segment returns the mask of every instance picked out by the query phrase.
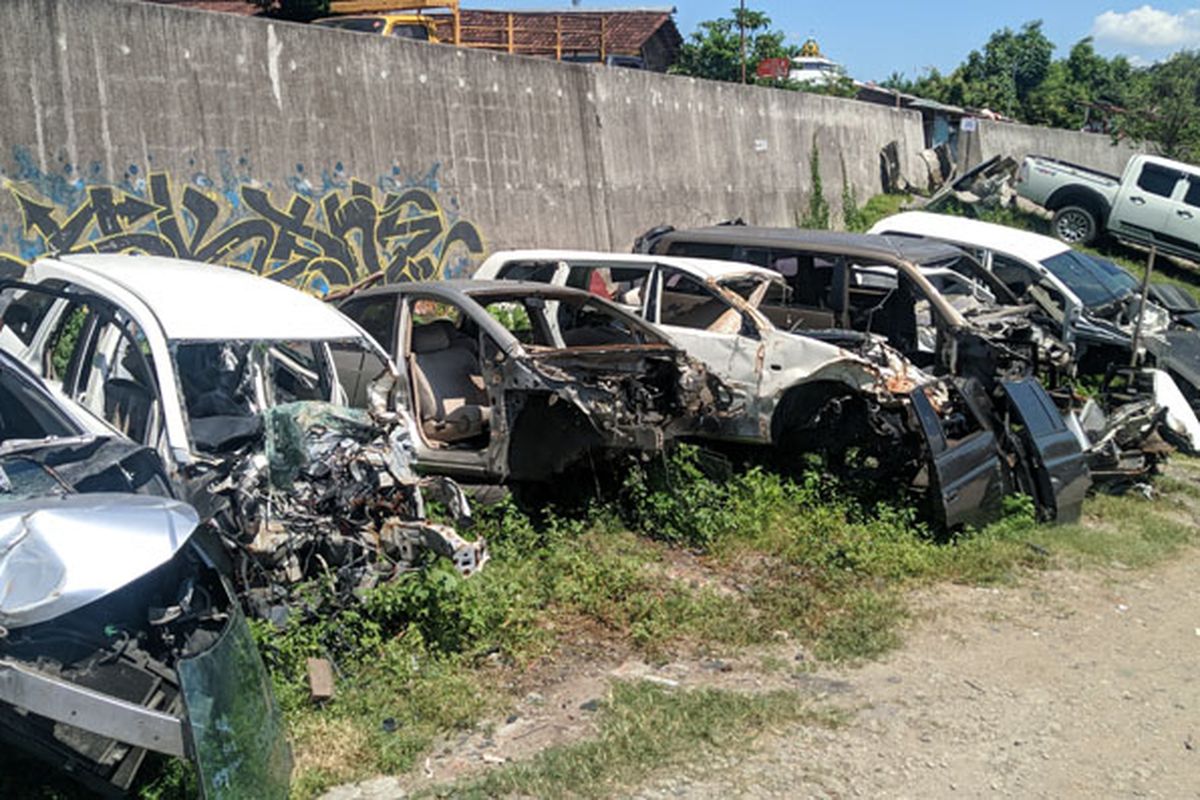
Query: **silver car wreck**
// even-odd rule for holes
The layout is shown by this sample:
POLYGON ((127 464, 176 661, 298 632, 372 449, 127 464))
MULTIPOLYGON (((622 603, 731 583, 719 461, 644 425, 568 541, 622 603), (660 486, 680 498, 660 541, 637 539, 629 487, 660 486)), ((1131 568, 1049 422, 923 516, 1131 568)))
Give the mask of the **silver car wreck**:
POLYGON ((222 548, 191 507, 173 499, 159 459, 148 449, 118 437, 90 435, 80 424, 79 411, 57 401, 33 376, 0 351, 0 629, 0 737, 98 793, 110 796, 131 789, 150 751, 193 761, 202 795, 209 798, 287 797, 291 759, 268 679, 224 569, 222 548))
POLYGON ((724 387, 644 321, 586 292, 537 284, 516 285, 510 282, 442 281, 398 284, 367 290, 341 301, 339 308, 392 353, 409 378, 398 386, 400 401, 420 422, 417 452, 420 469, 474 481, 544 482, 576 466, 590 467, 618 452, 659 452, 668 438, 716 422, 727 399, 724 387))
MULTIPOLYGON (((101 422, 160 453, 176 491, 216 526, 233 560, 232 577, 250 612, 278 619, 286 613, 287 597, 296 582, 322 574, 335 578, 337 599, 348 602, 358 593, 411 567, 426 548, 450 557, 464 575, 478 570, 487 559, 485 543, 464 541, 449 527, 425 523, 421 483, 412 468, 412 422, 388 409, 397 374, 389 359, 359 327, 326 305, 294 289, 233 269, 150 256, 81 255, 39 260, 27 270, 24 283, 8 283, 0 297, 0 343, 101 422), (353 366, 354 384, 342 383, 338 367, 353 366)), ((436 487, 461 516, 468 509, 453 485, 440 481, 436 487)))

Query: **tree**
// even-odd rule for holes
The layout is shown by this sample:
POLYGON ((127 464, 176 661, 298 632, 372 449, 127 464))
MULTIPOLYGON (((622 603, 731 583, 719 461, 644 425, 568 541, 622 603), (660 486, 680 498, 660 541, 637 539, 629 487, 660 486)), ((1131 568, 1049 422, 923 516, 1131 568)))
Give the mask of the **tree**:
POLYGON ((250 0, 267 15, 289 20, 306 22, 329 14, 330 0, 250 0))
POLYGON ((701 22, 698 30, 692 33, 690 39, 682 45, 676 62, 670 69, 671 73, 724 81, 741 82, 741 49, 739 19, 745 28, 747 78, 752 81, 758 62, 768 58, 790 57, 796 53, 796 47, 784 45, 785 36, 783 32, 770 30, 771 20, 765 13, 749 9, 733 8, 730 17, 701 22))
POLYGON ((1148 67, 1135 83, 1127 112, 1121 119, 1123 131, 1136 140, 1153 142, 1164 156, 1185 161, 1200 162, 1200 53, 1193 51, 1180 51, 1167 61, 1148 67))

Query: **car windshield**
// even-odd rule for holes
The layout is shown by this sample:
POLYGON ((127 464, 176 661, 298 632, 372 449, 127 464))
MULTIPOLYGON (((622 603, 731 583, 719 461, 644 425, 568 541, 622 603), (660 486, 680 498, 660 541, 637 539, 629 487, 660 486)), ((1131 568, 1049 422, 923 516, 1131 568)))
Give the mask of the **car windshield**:
POLYGON ((12 371, 0 368, 0 444, 13 440, 43 439, 48 437, 73 436, 82 432, 45 394, 36 390, 34 386, 12 371))
POLYGON ((8 503, 38 497, 64 494, 68 492, 67 486, 45 467, 34 460, 20 455, 0 456, 0 505, 8 503))
POLYGON ((1074 251, 1067 251, 1043 260, 1041 264, 1045 267, 1074 293, 1087 308, 1092 309, 1107 306, 1124 298, 1132 290, 1127 282, 1122 280, 1098 264, 1095 260, 1074 251))

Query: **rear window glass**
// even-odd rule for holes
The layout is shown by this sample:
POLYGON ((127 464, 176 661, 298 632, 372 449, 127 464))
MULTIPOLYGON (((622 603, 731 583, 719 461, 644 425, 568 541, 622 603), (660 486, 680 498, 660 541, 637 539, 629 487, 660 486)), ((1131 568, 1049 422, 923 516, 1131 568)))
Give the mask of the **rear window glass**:
POLYGON ((1188 188, 1184 198, 1184 203, 1196 207, 1200 207, 1200 178, 1193 177, 1188 179, 1188 188))

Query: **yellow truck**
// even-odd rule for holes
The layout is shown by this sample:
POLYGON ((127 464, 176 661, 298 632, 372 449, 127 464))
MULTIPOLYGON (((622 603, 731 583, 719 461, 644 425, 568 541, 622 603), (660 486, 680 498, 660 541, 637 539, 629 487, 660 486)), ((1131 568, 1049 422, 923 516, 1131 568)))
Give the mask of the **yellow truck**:
POLYGON ((459 9, 457 0, 446 2, 432 2, 422 0, 331 0, 330 11, 336 15, 314 20, 313 24, 340 29, 434 42, 459 43, 459 9), (451 30, 453 37, 445 41, 439 36, 438 20, 423 13, 433 9, 438 10, 444 19, 447 12, 452 20, 451 30))

